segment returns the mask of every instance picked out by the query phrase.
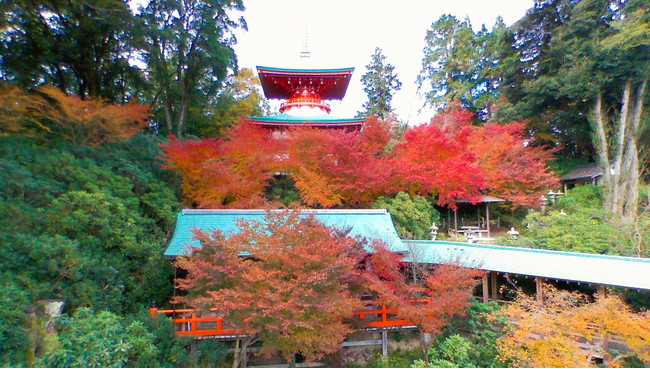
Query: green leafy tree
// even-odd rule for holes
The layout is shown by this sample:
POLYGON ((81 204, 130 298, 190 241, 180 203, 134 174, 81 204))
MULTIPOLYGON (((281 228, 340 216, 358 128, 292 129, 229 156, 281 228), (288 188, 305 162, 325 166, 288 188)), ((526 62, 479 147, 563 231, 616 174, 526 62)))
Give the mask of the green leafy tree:
POLYGON ((557 210, 578 211, 585 209, 598 209, 603 207, 604 198, 603 198, 602 187, 591 184, 585 184, 587 185, 577 186, 566 192, 563 196, 559 197, 553 206, 553 208, 557 210))
POLYGON ((525 218, 524 223, 527 227, 526 231, 521 233, 523 237, 514 242, 518 244, 524 244, 528 243, 532 246, 539 248, 577 252, 608 254, 630 253, 627 239, 620 237, 620 231, 610 223, 608 213, 602 210, 586 209, 581 209, 575 212, 569 211, 550 211, 548 215, 544 216, 537 212, 531 213, 525 218))
POLYGON ((241 0, 185 0, 181 1, 161 0, 151 0, 139 16, 144 23, 144 43, 143 47, 146 52, 146 60, 155 92, 152 105, 161 112, 167 132, 175 134, 179 137, 184 136, 186 120, 195 118, 189 116, 191 107, 200 107, 216 97, 229 73, 236 69, 236 58, 232 47, 236 41, 231 31, 239 27, 247 27, 242 17, 236 21, 230 18, 234 11, 245 9, 241 0))
POLYGON ((379 197, 373 205, 374 208, 384 208, 388 209, 395 224, 396 229, 401 238, 408 239, 428 239, 430 236, 430 228, 433 223, 440 224, 440 214, 433 206, 431 201, 419 195, 412 196, 404 192, 400 192, 393 198, 379 197))
POLYGON ((551 1, 538 2, 533 9, 508 35, 513 47, 504 51, 504 79, 509 88, 506 94, 522 118, 529 120, 529 127, 541 141, 553 142, 561 146, 566 155, 594 157, 602 168, 606 208, 625 220, 634 220, 638 205, 639 179, 640 172, 639 143, 647 116, 644 106, 648 98, 647 83, 650 73, 647 61, 650 54, 650 18, 647 1, 628 1, 586 0, 581 2, 551 1))
POLYGON ((228 78, 223 89, 219 94, 216 104, 210 104, 206 109, 204 118, 197 120, 192 128, 188 127, 188 132, 195 132, 197 135, 205 137, 219 137, 223 136, 225 131, 239 123, 242 117, 255 116, 262 116, 267 114, 270 108, 261 92, 259 80, 252 69, 245 68, 239 70, 235 75, 228 78))
POLYGON ((592 185, 586 185, 573 188, 559 198, 546 215, 536 212, 527 215, 523 222, 525 228, 517 239, 507 237, 499 240, 500 243, 520 246, 591 253, 629 255, 642 256, 647 255, 648 241, 644 236, 648 231, 648 215, 640 216, 638 224, 621 224, 618 218, 613 216, 611 212, 604 208, 604 198, 601 187, 592 185))
POLYGON ((501 102, 495 113, 495 119, 504 121, 527 120, 528 129, 533 133, 537 143, 548 144, 560 147, 564 155, 572 157, 586 157, 591 152, 588 125, 584 110, 578 110, 575 102, 557 94, 552 90, 556 84, 540 81, 538 85, 533 85, 535 79, 561 67, 561 61, 551 49, 552 37, 570 18, 571 9, 579 1, 549 0, 537 0, 524 17, 507 29, 502 35, 499 51, 501 62, 502 92, 507 100, 501 102))
POLYGON ((2 156, 0 176, 0 222, 3 232, 0 236, 3 246, 0 256, 3 271, 11 272, 20 287, 39 299, 57 298, 66 300, 66 306, 72 310, 85 305, 117 312, 134 311, 150 304, 152 300, 167 301, 172 291, 170 280, 172 269, 163 256, 166 241, 171 235, 175 221, 175 213, 179 207, 172 190, 160 179, 169 176, 154 163, 159 151, 156 141, 139 135, 126 143, 103 144, 98 147, 74 146, 59 142, 57 148, 35 142, 23 137, 5 136, 0 139, 0 152, 2 156))
MULTIPOLYGON (((444 330, 443 334, 436 338, 437 343, 432 346, 428 353, 430 361, 429 367, 463 367, 467 368, 476 367, 503 367, 506 363, 500 360, 497 342, 503 332, 503 328, 506 324, 505 317, 501 312, 498 304, 494 301, 487 304, 476 302, 466 309, 467 316, 455 318, 444 330)), ((413 367, 424 367, 424 361, 415 361, 413 367)))
POLYGON ((489 119, 491 112, 491 105, 497 101, 499 95, 500 79, 497 71, 499 66, 498 43, 505 26, 502 19, 498 18, 492 30, 488 31, 484 26, 480 31, 475 33, 468 19, 461 21, 451 15, 443 15, 437 21, 433 23, 425 38, 424 57, 422 61, 423 68, 417 78, 419 89, 424 93, 428 106, 441 109, 447 106, 451 101, 457 101, 465 108, 475 112, 483 120, 489 119))
POLYGON ((159 351, 153 343, 154 337, 139 321, 126 325, 123 318, 113 313, 106 311, 96 312, 90 308, 79 309, 73 316, 63 315, 57 323, 57 334, 49 352, 42 357, 42 365, 54 367, 124 367, 131 361, 149 367, 155 367, 159 365, 157 361, 159 351))
POLYGON ((366 65, 367 72, 361 77, 361 81, 364 86, 364 91, 368 95, 368 100, 362 107, 366 110, 360 115, 369 116, 375 116, 381 119, 385 119, 389 117, 394 109, 391 106, 391 102, 394 92, 399 91, 402 85, 394 71, 394 66, 386 62, 386 57, 382 54, 382 50, 377 47, 371 58, 370 64, 366 65))
POLYGON ((137 90, 144 85, 143 72, 128 60, 135 57, 134 35, 132 31, 138 29, 137 20, 132 14, 125 0, 58 1, 4 0, 0 3, 0 8, 4 11, 0 33, 0 74, 26 88, 47 84, 55 86, 62 91, 76 94, 84 98, 101 98, 112 102, 117 101, 125 102, 136 94, 137 90))
POLYGON ((30 339, 28 331, 28 317, 24 309, 31 304, 31 296, 23 289, 18 286, 12 281, 13 277, 10 273, 4 272, 0 276, 3 282, 0 286, 0 364, 4 367, 16 367, 27 366, 28 352, 30 345, 30 339))

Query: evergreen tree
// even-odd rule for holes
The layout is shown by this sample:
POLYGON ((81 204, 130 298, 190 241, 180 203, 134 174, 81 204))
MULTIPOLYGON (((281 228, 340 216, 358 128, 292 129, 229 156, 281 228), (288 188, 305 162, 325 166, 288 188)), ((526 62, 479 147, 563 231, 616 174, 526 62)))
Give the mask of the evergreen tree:
POLYGON ((0 8, 4 14, 0 16, 0 73, 5 79, 17 82, 21 87, 29 88, 47 84, 55 86, 64 92, 77 94, 82 98, 101 98, 112 102, 117 101, 125 102, 137 93, 144 83, 143 72, 129 61, 135 57, 134 31, 138 29, 137 22, 125 0, 78 0, 62 1, 0 0, 0 8))
POLYGON ((503 20, 499 17, 490 33, 484 26, 480 31, 475 33, 468 19, 461 21, 451 15, 443 15, 437 21, 433 23, 425 38, 424 57, 422 63, 423 67, 417 78, 417 82, 426 99, 426 104, 432 107, 442 109, 452 102, 459 102, 461 106, 474 112, 482 120, 487 120, 491 114, 491 105, 495 103, 500 93, 499 89, 500 85, 498 49, 498 41, 505 28, 503 20))
POLYGON ((228 75, 236 69, 236 57, 232 47, 237 42, 231 31, 239 27, 246 28, 243 18, 231 20, 232 10, 244 10, 242 0, 187 0, 181 1, 159 0, 151 0, 140 16, 144 23, 144 48, 147 54, 146 59, 151 76, 155 93, 153 100, 154 109, 161 113, 167 131, 180 137, 184 134, 186 122, 197 110, 200 115, 206 103, 215 101, 228 75))
POLYGON ((368 100, 363 106, 366 112, 360 112, 359 115, 370 116, 375 116, 381 119, 387 118, 392 112, 391 102, 394 92, 400 90, 402 85, 394 71, 394 66, 386 63, 386 57, 382 54, 382 50, 377 47, 374 53, 371 57, 371 62, 366 67, 368 72, 362 76, 361 80, 364 86, 364 90, 368 96, 368 100))

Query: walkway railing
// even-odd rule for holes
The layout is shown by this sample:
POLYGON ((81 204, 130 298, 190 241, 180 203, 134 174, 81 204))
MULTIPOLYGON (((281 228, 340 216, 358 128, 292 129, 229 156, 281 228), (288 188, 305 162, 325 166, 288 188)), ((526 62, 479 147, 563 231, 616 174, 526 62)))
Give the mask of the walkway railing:
MULTIPOLYGON (((203 313, 206 315, 199 315, 194 309, 166 309, 150 308, 150 314, 155 317, 158 314, 164 314, 173 318, 176 334, 198 337, 215 337, 220 336, 225 337, 230 336, 245 335, 245 332, 231 327, 225 321, 224 317, 218 315, 217 309, 211 309, 209 313, 203 313)), ((389 328, 410 327, 415 326, 411 321, 397 318, 398 309, 388 309, 385 304, 378 304, 374 302, 364 302, 361 309, 354 311, 352 315, 352 320, 359 324, 362 328, 389 328)), ((427 300, 417 300, 417 302, 427 303, 427 300)))

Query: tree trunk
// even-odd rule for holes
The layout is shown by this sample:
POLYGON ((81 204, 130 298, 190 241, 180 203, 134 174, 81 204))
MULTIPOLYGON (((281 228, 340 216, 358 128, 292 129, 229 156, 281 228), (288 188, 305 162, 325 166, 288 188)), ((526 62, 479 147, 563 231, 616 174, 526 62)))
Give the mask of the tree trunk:
POLYGON ((627 186, 627 196, 624 209, 624 217, 629 220, 634 221, 638 210, 638 202, 640 175, 638 140, 640 125, 643 113, 643 104, 645 92, 647 84, 647 79, 644 79, 637 89, 635 103, 633 109, 630 113, 630 128, 626 143, 627 148, 626 159, 626 170, 629 175, 627 186))
POLYGON ((622 173, 623 156, 626 146, 626 132, 629 136, 628 124, 630 96, 632 86, 630 81, 628 80, 625 85, 623 92, 621 112, 620 113, 616 141, 615 140, 616 154, 614 160, 614 184, 612 190, 611 209, 615 215, 622 215, 624 202, 624 187, 625 183, 624 178, 631 173, 622 173))
POLYGON ((243 339, 237 339, 236 344, 234 350, 233 359, 233 363, 232 368, 242 367, 247 367, 247 361, 248 349, 257 339, 253 336, 249 336, 243 339))
POLYGON ((167 89, 163 93, 163 108, 165 116, 166 125, 168 130, 168 132, 170 135, 173 131, 173 125, 172 106, 167 89))
POLYGON ((186 95, 180 98, 182 99, 181 100, 177 122, 177 137, 180 138, 183 136, 184 126, 186 119, 187 112, 188 110, 189 100, 186 95))
POLYGON ((612 196, 613 180, 610 170, 611 166, 609 158, 609 148, 602 108, 602 94, 599 90, 595 103, 593 117, 592 117, 595 133, 594 142, 594 146, 596 150, 596 158, 603 176, 603 185, 605 192, 606 204, 606 208, 610 209, 612 196))
POLYGON ((596 149, 596 155, 602 174, 606 208, 615 216, 627 223, 632 223, 637 215, 640 167, 639 161, 638 135, 643 113, 643 102, 648 79, 644 79, 633 94, 632 80, 627 81, 623 90, 621 110, 616 129, 615 137, 607 137, 606 118, 603 113, 601 92, 598 94, 595 102, 592 120, 594 131, 593 143, 596 149), (616 152, 612 158, 610 148, 616 152))
POLYGON ((241 340, 239 339, 238 338, 235 342, 235 346, 233 354, 233 361, 232 368, 236 368, 239 366, 240 358, 240 344, 241 340))
POLYGON ((424 360, 428 367, 429 361, 428 352, 428 348, 426 342, 425 344, 424 333, 422 329, 423 328, 419 328, 420 342, 421 348, 423 355, 424 360))

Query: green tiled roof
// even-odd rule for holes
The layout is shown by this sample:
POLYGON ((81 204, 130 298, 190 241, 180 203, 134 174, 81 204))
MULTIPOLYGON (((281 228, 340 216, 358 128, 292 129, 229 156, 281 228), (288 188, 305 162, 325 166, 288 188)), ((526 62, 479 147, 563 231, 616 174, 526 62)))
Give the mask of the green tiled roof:
POLYGON ((406 241, 418 256, 418 262, 435 264, 451 262, 458 262, 463 266, 504 273, 548 278, 553 279, 650 290, 650 259, 642 258, 548 250, 488 245, 481 245, 443 241, 433 241, 416 240, 406 241))
MULTIPOLYGON (((196 229, 207 231, 217 229, 227 235, 238 231, 237 220, 258 221, 264 221, 267 211, 254 209, 248 210, 201 210, 185 209, 178 216, 175 231, 169 246, 165 253, 167 257, 187 255, 187 245, 195 247, 200 246, 199 242, 194 239, 192 231, 196 229)), ((396 232, 390 215, 386 209, 378 209, 358 210, 338 209, 336 210, 301 210, 305 214, 313 214, 315 218, 327 226, 331 226, 341 229, 350 229, 350 235, 383 240, 392 251, 404 253, 408 251, 396 232)))
POLYGON ((341 118, 333 116, 329 114, 323 114, 318 116, 308 117, 292 115, 285 113, 264 117, 250 117, 250 119, 258 122, 281 123, 299 123, 303 122, 324 123, 360 122, 358 123, 362 123, 366 118, 341 118))

